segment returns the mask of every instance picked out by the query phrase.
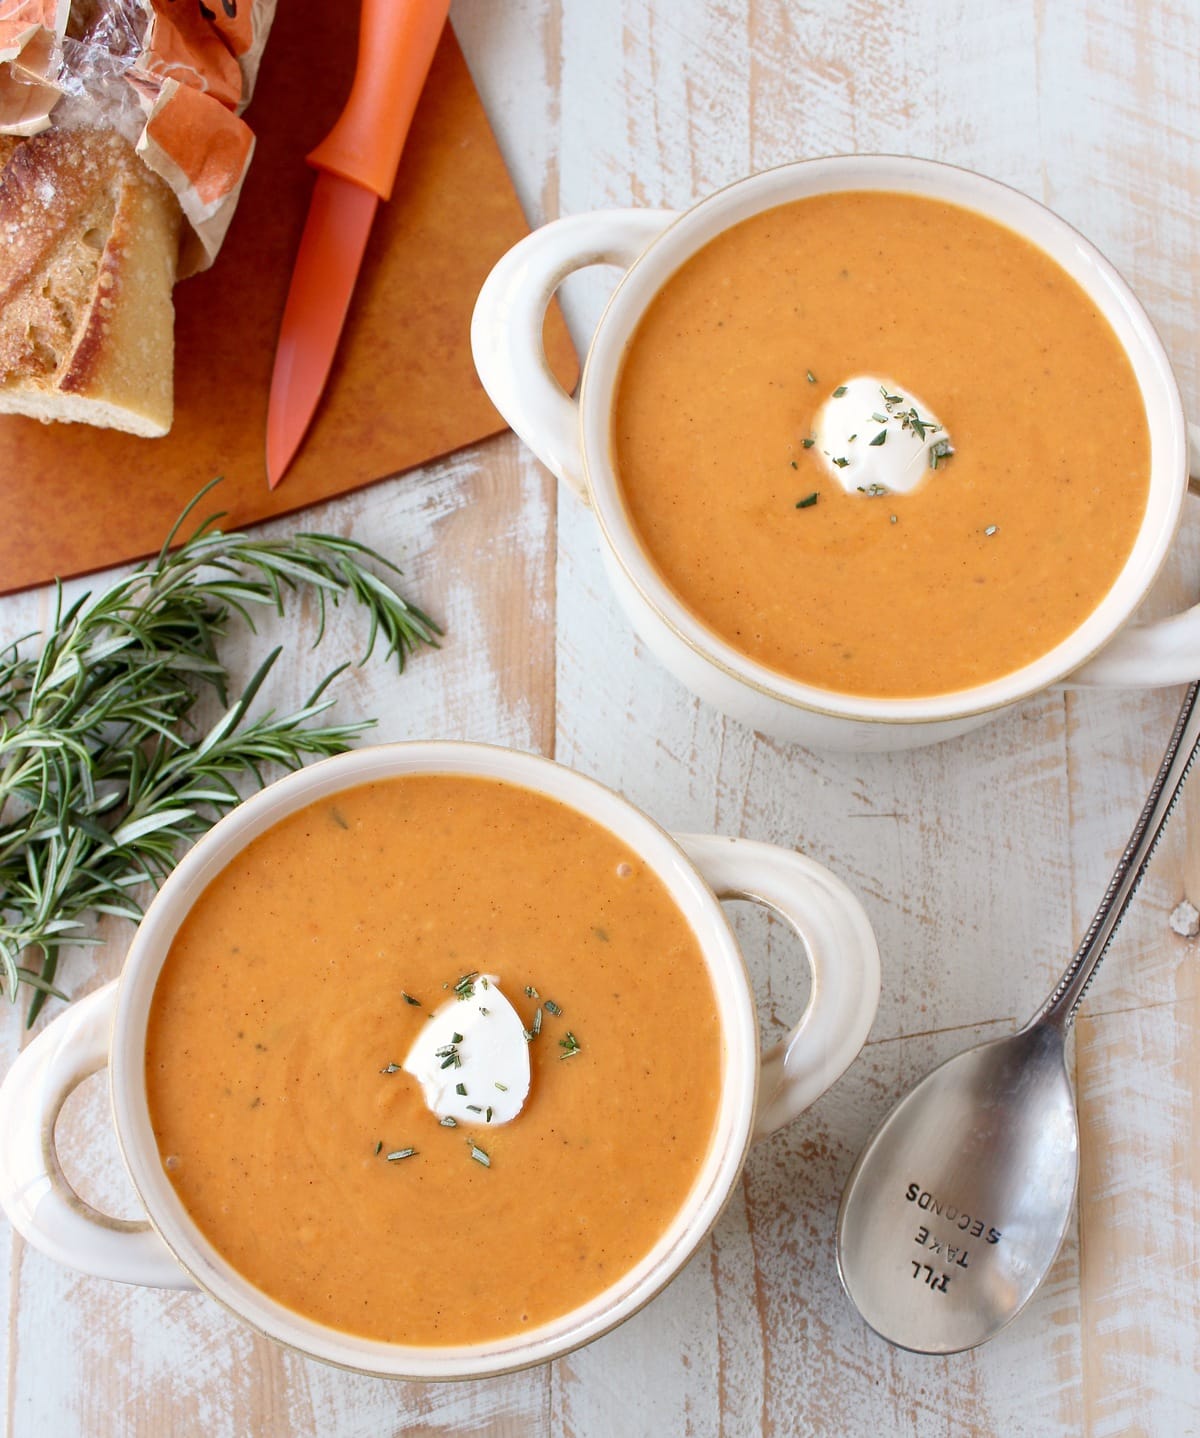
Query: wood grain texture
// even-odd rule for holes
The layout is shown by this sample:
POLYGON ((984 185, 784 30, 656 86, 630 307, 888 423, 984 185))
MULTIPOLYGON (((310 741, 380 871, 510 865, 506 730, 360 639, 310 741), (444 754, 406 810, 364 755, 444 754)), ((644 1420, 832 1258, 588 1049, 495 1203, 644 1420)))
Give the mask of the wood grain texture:
MULTIPOLYGON (((692 1435, 1174 1435, 1200 1432, 1200 1150, 1193 1115, 1200 1102, 1200 944, 1168 926, 1181 898, 1200 904, 1200 787, 1188 791, 1091 996, 1076 1041, 1083 1156, 1079 1220, 1043 1289, 1016 1323, 980 1351, 938 1361, 892 1351, 858 1322, 835 1281, 832 1232, 838 1197, 857 1151, 894 1099, 941 1058, 1024 1020, 1075 946, 1126 839, 1170 729, 1178 695, 1057 692, 1037 697, 962 741, 902 756, 818 754, 757 736, 692 699, 641 648, 609 595, 594 521, 509 438, 303 516, 303 525, 352 532, 399 558, 415 594, 447 624, 447 645, 399 679, 374 664, 343 677, 343 711, 380 713, 379 739, 434 736, 486 739, 549 753, 613 785, 670 827, 744 834, 798 847, 831 866, 858 891, 881 938, 885 989, 871 1041, 844 1079, 793 1126, 754 1151, 726 1213, 679 1279, 641 1315, 589 1348, 536 1372, 474 1385, 418 1387, 355 1377, 282 1353, 200 1297, 133 1292, 59 1271, 15 1240, 0 1246, 7 1289, 7 1438, 183 1434, 448 1434, 586 1438, 692 1435)), ((1200 14, 1189 0, 1016 0, 989 8, 948 0, 716 0, 455 2, 454 26, 531 220, 613 204, 682 205, 752 169, 805 155, 876 149, 925 155, 980 169, 1049 203, 1092 238, 1134 285, 1163 336, 1191 415, 1200 416, 1195 324, 1200 310, 1200 14)), ((732 910, 755 982, 764 1042, 779 1037, 802 1007, 808 988, 800 946, 781 924, 741 905, 732 910)), ((244 673, 271 642, 290 641, 273 700, 298 701, 327 660, 304 649, 315 619, 307 610, 243 647, 244 673)), ((122 1180, 94 1091, 69 1118, 78 1161, 107 1202, 122 1203, 122 1180)), ((1200 574, 1200 520, 1191 512, 1148 612, 1165 613, 1195 598, 1200 574)), ((563 299, 576 339, 584 345, 615 277, 599 269, 571 279, 563 299)), ((66 981, 81 989, 116 970, 127 935, 114 929, 112 950, 68 965, 66 981)), ((36 628, 49 602, 43 593, 0 604, 0 634, 36 628)), ((329 662, 353 653, 357 625, 340 613, 325 646, 329 662)), ((0 1033, 5 1063, 23 1039, 11 1015, 0 1033)))
POLYGON ((1152 1414, 1159 1432, 1184 1434, 1198 1431, 1197 1403, 1200 1380, 1200 1333, 1195 1310, 1200 1269, 1200 1151, 1194 1127, 1195 1100, 1200 1088, 1200 995, 1187 999, 1080 1018, 1077 1043, 1077 1068, 1083 1129, 1080 1226, 1082 1235, 1081 1300, 1086 1335, 1084 1389, 1088 1430, 1100 1436, 1136 1432, 1152 1414))

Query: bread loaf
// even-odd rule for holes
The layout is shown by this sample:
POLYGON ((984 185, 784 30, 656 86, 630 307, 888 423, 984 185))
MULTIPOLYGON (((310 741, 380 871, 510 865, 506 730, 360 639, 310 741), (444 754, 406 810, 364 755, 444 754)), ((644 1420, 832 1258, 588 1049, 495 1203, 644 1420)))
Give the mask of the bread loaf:
POLYGON ((179 204, 168 186, 143 165, 131 144, 115 131, 90 128, 53 129, 24 140, 0 135, 0 411, 50 420, 79 421, 150 437, 167 433, 173 413, 173 303, 180 221, 179 204))

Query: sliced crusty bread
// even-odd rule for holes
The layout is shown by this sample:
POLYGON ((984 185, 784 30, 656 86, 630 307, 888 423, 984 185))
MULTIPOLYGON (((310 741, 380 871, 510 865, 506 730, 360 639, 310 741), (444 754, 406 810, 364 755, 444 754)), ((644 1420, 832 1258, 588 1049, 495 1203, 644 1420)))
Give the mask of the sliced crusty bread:
POLYGON ((173 415, 173 291, 181 214, 174 193, 141 162, 131 144, 111 129, 53 129, 27 139, 0 138, 0 411, 49 420, 79 421, 150 437, 167 433, 173 415))

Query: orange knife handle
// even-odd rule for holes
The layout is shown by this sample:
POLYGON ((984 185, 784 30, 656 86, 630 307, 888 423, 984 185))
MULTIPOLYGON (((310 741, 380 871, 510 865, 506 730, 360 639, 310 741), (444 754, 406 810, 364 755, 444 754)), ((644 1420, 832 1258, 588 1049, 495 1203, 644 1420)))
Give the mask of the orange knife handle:
POLYGON ((389 199, 405 140, 449 10, 449 0, 362 0, 357 62, 352 88, 346 106, 330 134, 307 156, 309 164, 355 182, 384 199, 389 199))

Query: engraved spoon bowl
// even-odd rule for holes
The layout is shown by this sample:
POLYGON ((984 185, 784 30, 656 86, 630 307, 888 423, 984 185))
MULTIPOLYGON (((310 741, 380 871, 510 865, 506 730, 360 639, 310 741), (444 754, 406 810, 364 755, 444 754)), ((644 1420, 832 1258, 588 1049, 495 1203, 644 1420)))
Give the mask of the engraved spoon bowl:
POLYGON ((1073 1211, 1079 1164, 1079 1135, 1074 1097, 1065 1059, 1065 1042, 1079 1005, 1135 892, 1193 761, 1200 738, 1199 682, 1190 685, 1158 775, 1113 878, 1078 951, 1042 1008, 1018 1033, 964 1051, 935 1069, 893 1108, 860 1155, 844 1191, 837 1224, 837 1264, 845 1291, 870 1327, 890 1342, 913 1351, 942 1355, 972 1348, 988 1340, 1016 1316, 1039 1287, 1058 1253, 1073 1211))

